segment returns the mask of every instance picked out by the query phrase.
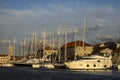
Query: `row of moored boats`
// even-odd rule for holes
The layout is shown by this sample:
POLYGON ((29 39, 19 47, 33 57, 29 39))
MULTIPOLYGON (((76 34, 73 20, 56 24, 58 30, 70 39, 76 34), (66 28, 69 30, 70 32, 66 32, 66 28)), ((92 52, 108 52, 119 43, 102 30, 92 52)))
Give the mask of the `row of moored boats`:
MULTIPOLYGON (((112 59, 111 61, 112 56, 108 55, 101 56, 99 55, 93 55, 89 56, 83 57, 81 59, 77 60, 70 61, 62 63, 52 63, 49 61, 43 61, 39 59, 30 59, 26 61, 22 62, 17 62, 13 63, 13 65, 8 64, 3 66, 8 66, 6 65, 10 66, 21 67, 26 67, 39 68, 43 68, 52 69, 57 68, 61 68, 65 69, 63 68, 74 69, 87 69, 85 70, 93 69, 95 70, 100 69, 104 69, 102 70, 107 69, 115 68, 114 67, 112 63, 112 59)), ((116 66, 118 67, 114 66, 119 69, 120 67, 120 65, 116 66)))

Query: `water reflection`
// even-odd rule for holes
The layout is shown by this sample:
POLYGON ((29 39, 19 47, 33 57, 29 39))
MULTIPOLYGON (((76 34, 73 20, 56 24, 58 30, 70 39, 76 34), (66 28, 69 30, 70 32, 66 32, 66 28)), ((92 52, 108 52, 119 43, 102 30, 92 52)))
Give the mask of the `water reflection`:
POLYGON ((71 70, 71 71, 79 74, 80 73, 88 74, 99 75, 111 76, 115 76, 120 77, 120 70, 71 70))

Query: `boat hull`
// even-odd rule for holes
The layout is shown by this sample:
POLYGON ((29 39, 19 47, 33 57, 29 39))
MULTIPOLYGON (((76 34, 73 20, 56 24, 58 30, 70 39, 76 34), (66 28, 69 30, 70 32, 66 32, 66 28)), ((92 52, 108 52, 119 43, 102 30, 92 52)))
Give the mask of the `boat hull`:
POLYGON ((12 64, 16 67, 32 67, 32 64, 28 63, 14 63, 12 64))
POLYGON ((55 63, 54 66, 56 69, 65 69, 65 67, 66 69, 65 64, 61 63, 55 63))
POLYGON ((120 70, 120 64, 117 65, 118 70, 120 70))
POLYGON ((94 69, 92 70, 97 69, 110 69, 112 66, 112 61, 109 59, 92 59, 90 60, 79 60, 67 62, 64 63, 67 68, 72 69, 94 69))
POLYGON ((26 67, 37 68, 41 68, 42 67, 43 68, 44 67, 48 69, 52 69, 55 68, 53 64, 44 64, 32 63, 14 63, 14 66, 17 67, 26 67))
POLYGON ((4 63, 6 64, 1 64, 0 66, 7 67, 12 67, 14 65, 11 63, 4 63))
POLYGON ((52 69, 55 68, 53 64, 44 64, 44 67, 48 69, 52 69))

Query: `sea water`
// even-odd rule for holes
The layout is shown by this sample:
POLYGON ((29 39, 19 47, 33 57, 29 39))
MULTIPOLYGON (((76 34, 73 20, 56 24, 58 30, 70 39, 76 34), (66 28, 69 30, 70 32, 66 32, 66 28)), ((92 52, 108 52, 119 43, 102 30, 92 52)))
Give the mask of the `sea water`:
POLYGON ((76 70, 60 69, 39 69, 27 68, 11 67, 0 67, 0 80, 120 80, 120 71, 118 70, 76 70))

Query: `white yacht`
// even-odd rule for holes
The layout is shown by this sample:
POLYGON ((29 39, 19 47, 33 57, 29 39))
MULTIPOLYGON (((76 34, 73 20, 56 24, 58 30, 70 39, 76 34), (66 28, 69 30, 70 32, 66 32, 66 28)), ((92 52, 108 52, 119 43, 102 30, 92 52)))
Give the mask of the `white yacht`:
POLYGON ((54 65, 48 61, 42 61, 42 59, 30 59, 25 62, 18 62, 14 63, 14 66, 21 67, 27 67, 38 68, 42 68, 40 67, 44 68, 42 67, 49 69, 55 68, 54 67, 54 65), (42 64, 42 62, 43 62, 43 63, 42 64))
POLYGON ((16 61, 14 64, 13 62, 14 66, 19 67, 30 67, 39 66, 37 65, 33 65, 35 64, 39 64, 39 59, 30 59, 26 61, 21 61, 23 60, 19 61, 16 61))
POLYGON ((120 71, 120 64, 118 64, 117 67, 120 71))
POLYGON ((73 61, 67 62, 64 63, 67 68, 72 69, 107 69, 112 67, 112 65, 111 56, 106 56, 94 55, 90 55, 92 56, 83 57, 82 59, 73 61))

